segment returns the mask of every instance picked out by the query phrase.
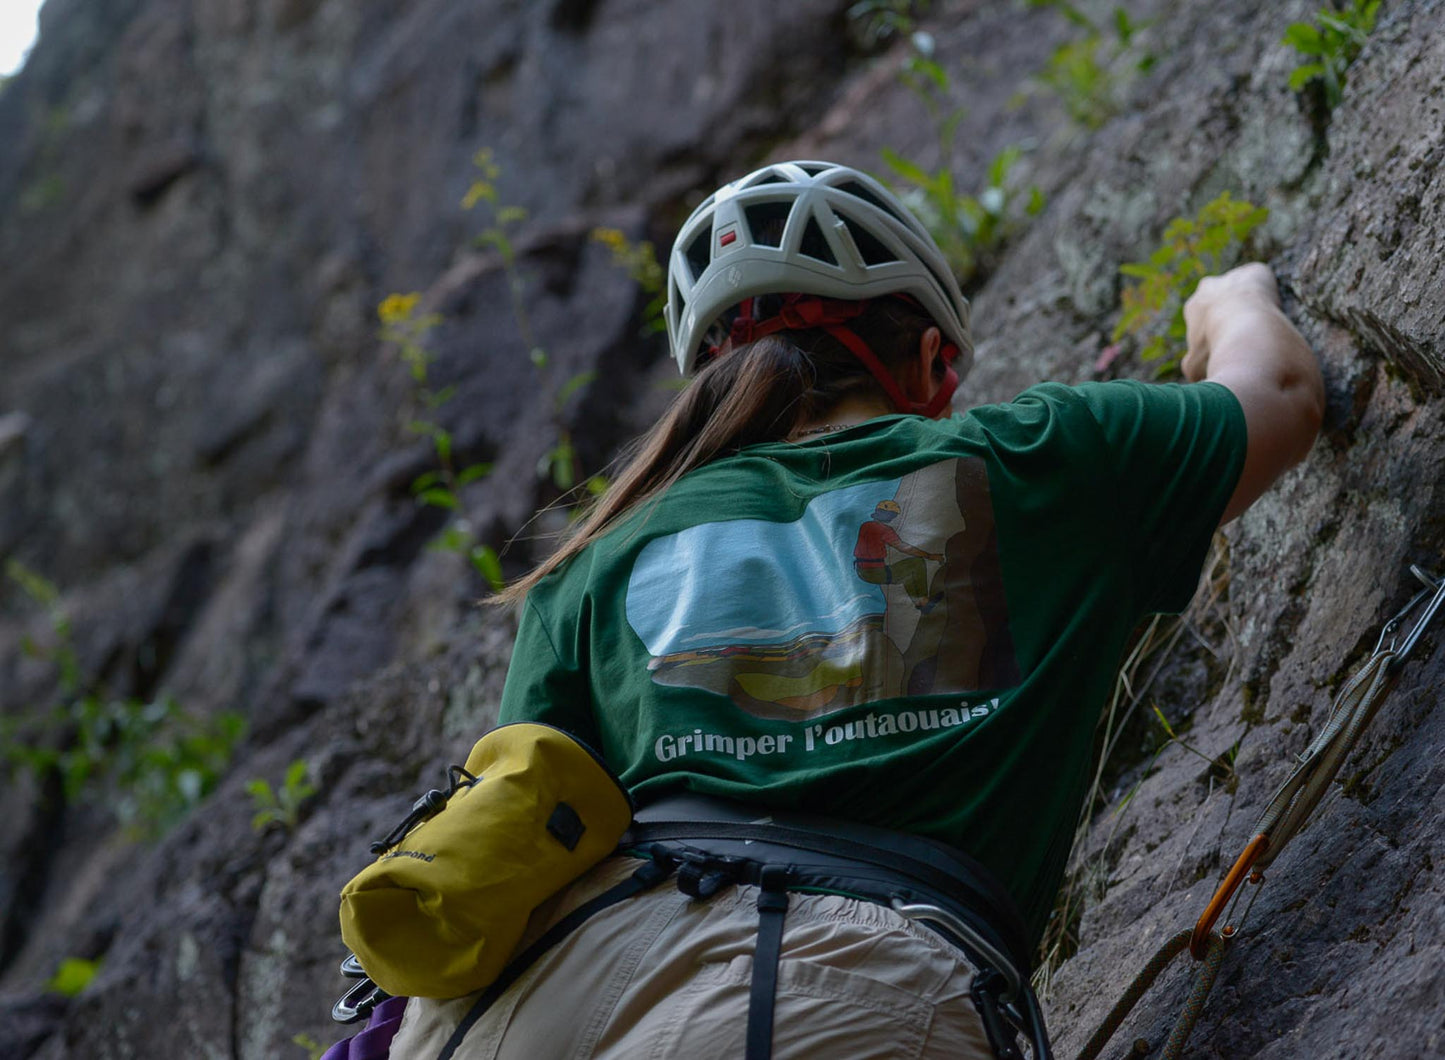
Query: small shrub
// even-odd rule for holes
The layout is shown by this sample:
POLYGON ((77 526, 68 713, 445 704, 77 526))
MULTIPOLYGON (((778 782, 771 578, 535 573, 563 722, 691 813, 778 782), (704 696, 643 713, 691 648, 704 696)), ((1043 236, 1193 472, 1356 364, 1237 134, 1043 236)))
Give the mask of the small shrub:
POLYGON ((500 564, 494 549, 476 541, 462 511, 459 490, 491 473, 492 464, 483 462, 457 467, 453 458, 453 436, 431 417, 456 394, 454 386, 433 390, 428 370, 434 358, 427 345, 429 333, 443 320, 438 313, 418 313, 420 294, 391 294, 378 306, 382 340, 395 346, 413 381, 413 399, 423 414, 408 422, 407 430, 430 440, 439 466, 414 478, 410 488, 417 503, 457 513, 457 518, 430 547, 462 555, 495 590, 503 586, 500 564))
POLYGON ((1053 8, 1082 31, 1081 35, 1059 46, 1035 78, 1035 83, 1058 98, 1070 118, 1087 129, 1097 129, 1122 108, 1125 87, 1133 74, 1145 72, 1153 66, 1156 57, 1139 47, 1136 36, 1145 24, 1133 21, 1124 8, 1116 5, 1107 24, 1097 24, 1075 5, 1064 0, 1029 0, 1030 6, 1053 8))
POLYGON ((104 806, 127 831, 142 838, 160 834, 211 793, 227 766, 245 728, 241 715, 229 711, 207 720, 188 714, 170 695, 151 700, 113 697, 105 687, 85 688, 71 634, 71 623, 53 583, 13 559, 6 565, 7 576, 48 613, 54 643, 46 647, 27 640, 22 647, 30 656, 55 665, 60 696, 54 704, 26 711, 0 725, 0 761, 37 777, 57 776, 66 803, 86 801, 104 806))
POLYGON ((914 55, 900 76, 924 105, 936 130, 940 166, 932 170, 892 149, 884 148, 881 155, 892 172, 905 183, 899 194, 938 243, 961 286, 967 287, 989 271, 1003 245, 1020 230, 1025 219, 1039 214, 1044 204, 1043 194, 1036 186, 1022 187, 1014 177, 1014 169, 1025 151, 1018 145, 1007 147, 990 161, 984 187, 975 194, 959 191, 949 166, 956 131, 965 111, 947 107, 949 80, 945 69, 926 54, 914 55))
POLYGON ((1122 313, 1113 333, 1114 340, 1151 332, 1141 347, 1141 358, 1147 362, 1158 361, 1157 374, 1162 376, 1176 370, 1183 357, 1186 331, 1182 307, 1204 277, 1220 271, 1233 260, 1253 231, 1268 218, 1268 210, 1224 193, 1205 205, 1194 218, 1174 218, 1165 229, 1160 247, 1144 261, 1124 264, 1119 271, 1138 282, 1122 291, 1122 313))
POLYGON ((259 832, 274 824, 279 824, 288 832, 294 832, 299 822, 299 810, 305 800, 318 791, 311 781, 309 763, 302 758, 290 763, 279 789, 274 789, 266 779, 257 777, 248 782, 246 788, 252 799, 255 810, 252 821, 252 829, 259 832))
POLYGON ((1343 8, 1325 7, 1317 13, 1315 23, 1299 22, 1290 24, 1281 42, 1289 45, 1307 60, 1292 72, 1288 81, 1291 91, 1300 92, 1317 79, 1322 84, 1327 108, 1332 111, 1341 101, 1348 67, 1353 63, 1375 26, 1380 0, 1349 0, 1343 8))
POLYGON ((621 231, 613 228, 598 227, 592 230, 591 237, 609 248, 614 262, 625 270, 629 276, 650 299, 643 309, 645 335, 665 330, 666 279, 665 270, 657 258, 654 246, 650 241, 631 243, 621 231))
MULTIPOLYGON (((537 463, 539 478, 548 479, 565 496, 581 484, 593 495, 606 489, 606 480, 601 475, 585 476, 564 419, 565 403, 577 390, 595 380, 594 372, 581 372, 560 383, 555 383, 554 369, 548 352, 538 343, 526 302, 526 283, 518 265, 511 229, 528 217, 524 208, 502 203, 498 186, 502 170, 490 149, 484 147, 472 159, 478 173, 462 202, 463 209, 472 210, 484 204, 490 213, 489 222, 475 240, 475 244, 497 250, 506 274, 514 319, 544 392, 551 390, 556 441, 537 463)), ((622 255, 631 275, 646 287, 655 283, 654 300, 648 308, 661 320, 663 276, 650 244, 627 245, 624 237, 619 243, 609 235, 600 237, 612 246, 614 257, 622 255)))

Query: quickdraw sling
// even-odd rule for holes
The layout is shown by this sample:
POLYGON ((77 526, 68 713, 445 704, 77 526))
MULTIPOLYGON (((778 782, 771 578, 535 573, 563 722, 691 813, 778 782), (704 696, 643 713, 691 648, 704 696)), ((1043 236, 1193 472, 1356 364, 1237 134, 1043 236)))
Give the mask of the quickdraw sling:
POLYGON ((1425 586, 1383 627, 1372 654, 1335 697, 1326 724, 1298 760, 1297 765, 1260 815, 1252 838, 1224 878, 1193 929, 1181 931, 1166 942, 1144 968, 1081 1051, 1077 1060, 1095 1060, 1145 991, 1175 956, 1187 949, 1201 965, 1199 975, 1161 1055, 1161 1060, 1177 1060, 1196 1022, 1222 962, 1227 941, 1238 935, 1239 925, 1228 923, 1218 932, 1213 927, 1227 910, 1232 911, 1239 887, 1246 878, 1257 885, 1263 882, 1263 869, 1273 862, 1306 822, 1336 776, 1343 763, 1395 683, 1401 668, 1445 601, 1445 578, 1435 578, 1413 564, 1410 572, 1425 586), (1419 617, 1408 633, 1400 635, 1401 626, 1419 609, 1419 617))

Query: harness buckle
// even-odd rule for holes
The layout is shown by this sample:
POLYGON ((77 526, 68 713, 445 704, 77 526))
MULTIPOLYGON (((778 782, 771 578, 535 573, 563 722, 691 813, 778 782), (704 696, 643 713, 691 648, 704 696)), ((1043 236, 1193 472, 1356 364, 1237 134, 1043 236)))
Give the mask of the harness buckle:
POLYGON ((694 851, 683 851, 678 854, 677 884, 680 891, 695 899, 704 900, 713 896, 726 885, 737 883, 744 877, 745 861, 738 857, 709 855, 694 851))

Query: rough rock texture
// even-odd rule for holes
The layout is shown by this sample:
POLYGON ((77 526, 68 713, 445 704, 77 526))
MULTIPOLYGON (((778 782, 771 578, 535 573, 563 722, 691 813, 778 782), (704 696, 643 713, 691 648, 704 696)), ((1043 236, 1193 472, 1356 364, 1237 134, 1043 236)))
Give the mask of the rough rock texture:
MULTIPOLYGON (((938 150, 920 105, 896 78, 906 47, 863 53, 840 0, 780 4, 574 0, 389 3, 369 0, 47 0, 41 43, 0 99, 0 559, 16 557, 61 585, 83 671, 118 695, 172 693, 197 714, 242 710, 251 732, 218 792, 159 844, 132 844, 94 808, 63 806, 58 789, 20 779, 0 791, 0 1056, 302 1056, 292 1037, 335 1038, 325 1013, 336 990, 335 894, 366 846, 493 718, 510 643, 511 617, 471 606, 482 587, 460 557, 428 548, 447 517, 413 502, 408 485, 434 458, 404 425, 416 412, 404 366, 376 340, 373 306, 390 291, 417 289, 439 314, 432 379, 458 389, 440 413, 462 459, 494 461, 494 474, 466 489, 467 514, 481 539, 499 546, 557 493, 534 469, 566 429, 590 471, 657 410, 667 375, 656 339, 639 339, 640 295, 587 232, 602 223, 665 242, 697 192, 767 156, 828 155, 876 169, 883 145, 933 164, 938 150), (472 244, 484 220, 459 209, 476 150, 489 145, 502 166, 501 199, 530 211, 516 235, 525 303, 550 367, 529 364, 500 257, 472 244), (304 756, 321 785, 294 830, 252 831, 247 779, 279 775, 304 756), (65 956, 105 957, 98 979, 73 1001, 40 991, 65 956), (557 408, 560 386, 584 369, 599 376, 557 408)), ((964 117, 950 162, 966 189, 1005 145, 1030 144, 1021 170, 1049 199, 977 292, 978 365, 967 399, 1004 400, 1036 378, 1088 379, 1117 317, 1118 263, 1146 255, 1166 223, 1227 190, 1272 209, 1253 249, 1277 268, 1291 310, 1323 358, 1330 396, 1325 435, 1303 467, 1223 534, 1220 568, 1135 707, 1071 877, 1078 949, 1052 972, 1046 998, 1059 1056, 1071 1056, 1158 942, 1194 919, 1291 760, 1323 722, 1331 696, 1413 589, 1406 563, 1445 569, 1445 116, 1445 2, 1388 2, 1333 115, 1285 87, 1296 58, 1278 38, 1315 3, 1131 2, 1155 66, 1121 84, 1122 109, 1096 132, 1078 130, 1028 78, 1074 30, 1052 10, 962 0, 932 5, 927 21, 964 117), (1157 701, 1182 739, 1160 749, 1146 712, 1157 701)), ((1313 823, 1271 869, 1189 1047, 1194 1057, 1413 1057, 1443 1054, 1445 777, 1439 634, 1427 638, 1313 823)), ((49 700, 55 676, 20 648, 45 621, 8 583, 0 587, 0 716, 49 700)), ((1108 1056, 1145 1037, 1156 1054, 1185 992, 1177 969, 1144 1001, 1108 1056)), ((1107 371, 1147 374, 1126 356, 1107 371)))

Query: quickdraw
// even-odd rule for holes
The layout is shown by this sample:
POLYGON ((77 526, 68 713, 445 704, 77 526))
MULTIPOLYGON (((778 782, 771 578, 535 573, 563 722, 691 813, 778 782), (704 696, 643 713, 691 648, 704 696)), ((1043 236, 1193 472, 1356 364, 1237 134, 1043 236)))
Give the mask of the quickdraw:
POLYGON ((1348 754, 1379 707, 1420 638, 1445 603, 1445 577, 1436 578, 1412 564, 1410 571, 1425 586, 1383 627, 1371 656, 1336 696, 1325 726, 1299 758, 1298 764, 1268 804, 1255 827, 1255 834, 1230 868, 1193 929, 1184 930, 1171 937, 1150 960, 1081 1051, 1077 1060, 1095 1060, 1139 999, 1168 964, 1186 948, 1202 967, 1162 1054, 1160 1060, 1177 1060, 1198 1018, 1221 965, 1228 940, 1236 936, 1254 898, 1238 921, 1215 931, 1215 925, 1237 899, 1239 886, 1247 879, 1257 885, 1263 882, 1263 871, 1299 831, 1333 781, 1348 754), (1420 617, 1401 639, 1400 629, 1418 609, 1420 617))

